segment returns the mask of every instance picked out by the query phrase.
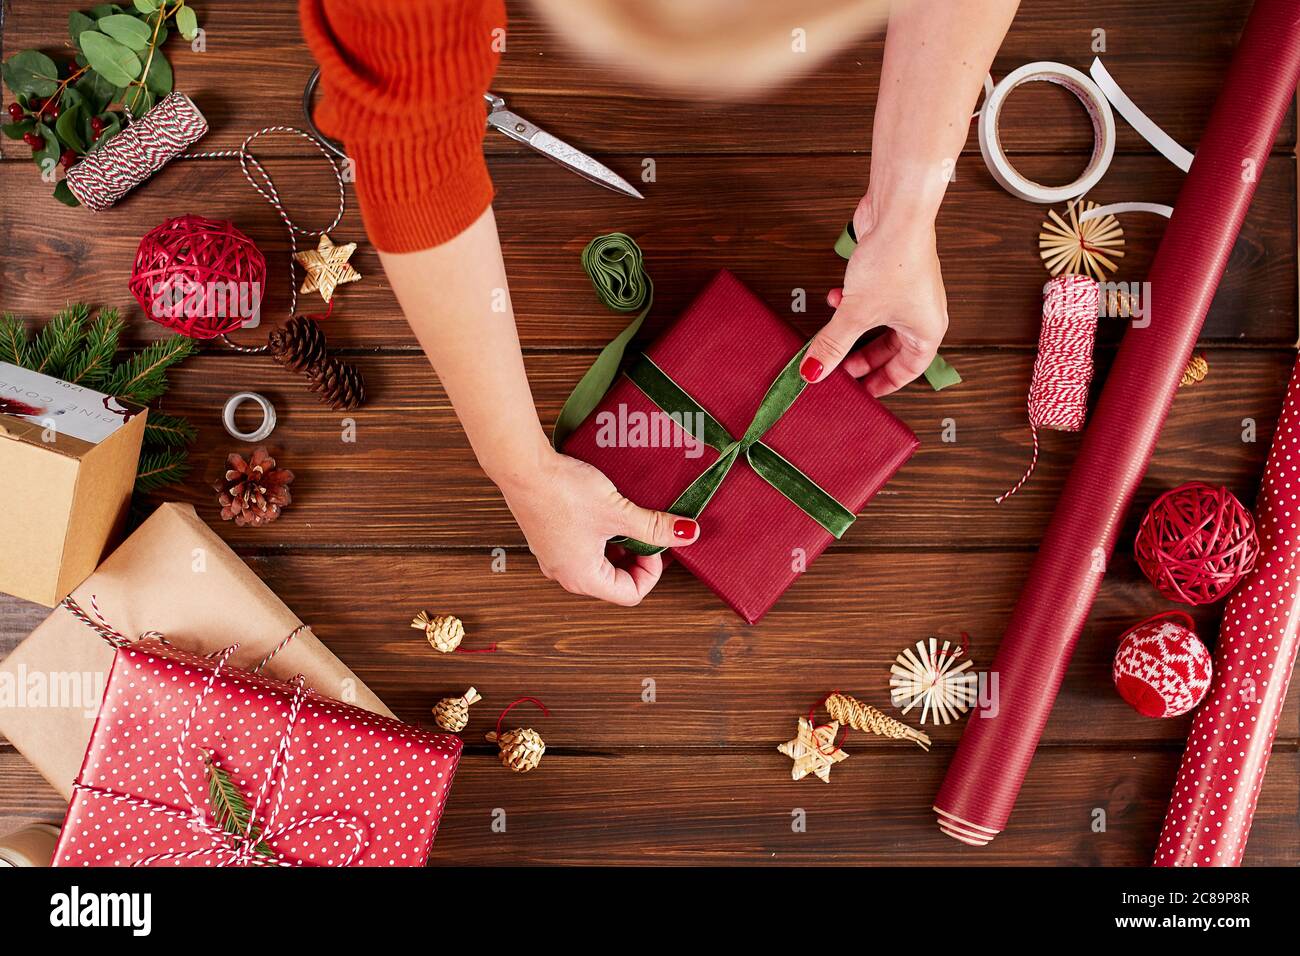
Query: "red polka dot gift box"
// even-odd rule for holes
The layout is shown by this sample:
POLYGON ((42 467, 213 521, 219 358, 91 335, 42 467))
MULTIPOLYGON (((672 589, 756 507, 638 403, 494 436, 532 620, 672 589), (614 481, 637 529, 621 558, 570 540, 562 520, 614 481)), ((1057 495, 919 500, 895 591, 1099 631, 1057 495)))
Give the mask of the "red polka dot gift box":
POLYGON ((300 679, 285 683, 229 665, 233 647, 206 658, 183 651, 153 636, 118 649, 54 858, 54 866, 419 866, 426 863, 463 746, 455 735, 428 732, 317 694, 300 679))

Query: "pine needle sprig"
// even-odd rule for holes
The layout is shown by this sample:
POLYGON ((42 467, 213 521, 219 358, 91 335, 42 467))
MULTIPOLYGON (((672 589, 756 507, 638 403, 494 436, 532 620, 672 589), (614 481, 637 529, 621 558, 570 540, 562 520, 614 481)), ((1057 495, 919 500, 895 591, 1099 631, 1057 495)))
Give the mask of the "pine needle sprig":
POLYGON ((99 386, 101 390, 119 398, 146 404, 161 396, 168 387, 166 375, 167 369, 197 352, 197 345, 192 339, 177 335, 150 344, 116 367, 99 386))
POLYGON ((187 450, 183 448, 170 448, 162 450, 141 453, 134 488, 138 493, 149 493, 162 487, 180 482, 188 473, 190 469, 187 450))
POLYGON ((124 322, 116 308, 105 308, 86 329, 81 349, 69 363, 62 376, 67 382, 93 387, 101 383, 107 376, 118 348, 124 322))
POLYGON ((6 312, 0 315, 0 361, 19 366, 24 366, 24 355, 26 350, 27 334, 24 322, 12 313, 6 312))
POLYGON ((209 782, 208 795, 215 822, 223 829, 230 833, 241 837, 246 833, 258 841, 254 851, 267 856, 273 853, 270 847, 260 840, 260 832, 257 826, 249 824, 251 814, 244 797, 228 774, 211 753, 206 753, 204 757, 205 769, 209 782))
POLYGON ((193 424, 183 417, 151 410, 146 425, 143 442, 154 447, 182 447, 193 443, 197 437, 197 430, 193 424))
POLYGON ((67 366, 79 349, 85 336, 84 324, 89 316, 89 307, 83 304, 68 305, 59 312, 40 330, 35 339, 29 346, 25 364, 34 371, 60 379, 67 366))

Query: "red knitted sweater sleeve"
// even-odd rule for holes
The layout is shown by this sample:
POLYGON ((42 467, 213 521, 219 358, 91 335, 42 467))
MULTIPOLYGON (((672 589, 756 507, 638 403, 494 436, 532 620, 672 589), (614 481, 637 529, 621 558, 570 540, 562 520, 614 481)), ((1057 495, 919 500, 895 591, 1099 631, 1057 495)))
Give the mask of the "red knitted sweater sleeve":
POLYGON ((320 65, 323 97, 316 108, 316 122, 325 134, 342 140, 355 166, 356 186, 368 235, 377 249, 406 253, 444 243, 468 227, 492 201, 492 186, 481 149, 486 117, 483 96, 496 69, 506 19, 502 0, 298 0, 306 42, 320 65))

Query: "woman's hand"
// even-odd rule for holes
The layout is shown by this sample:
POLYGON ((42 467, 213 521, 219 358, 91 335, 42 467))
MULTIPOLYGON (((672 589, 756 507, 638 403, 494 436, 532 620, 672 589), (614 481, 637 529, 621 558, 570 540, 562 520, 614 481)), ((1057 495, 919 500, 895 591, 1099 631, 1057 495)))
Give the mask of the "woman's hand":
POLYGON ((636 606, 658 582, 664 568, 661 555, 639 556, 607 544, 610 537, 625 536, 657 546, 681 548, 699 539, 699 526, 696 521, 638 507, 620 494, 609 479, 594 466, 547 449, 539 467, 498 483, 544 574, 569 591, 626 606, 636 606), (609 558, 610 549, 616 549, 617 564, 609 558))
POLYGON ((800 371, 810 383, 821 380, 842 362, 850 375, 863 380, 871 395, 882 396, 897 390, 921 375, 933 360, 948 327, 946 299, 936 247, 933 220, 927 216, 903 217, 901 222, 886 221, 875 214, 870 195, 861 202, 853 220, 859 242, 846 268, 843 287, 830 290, 826 302, 837 311, 813 340, 800 371), (855 352, 848 354, 859 337, 877 327, 885 330, 855 352))

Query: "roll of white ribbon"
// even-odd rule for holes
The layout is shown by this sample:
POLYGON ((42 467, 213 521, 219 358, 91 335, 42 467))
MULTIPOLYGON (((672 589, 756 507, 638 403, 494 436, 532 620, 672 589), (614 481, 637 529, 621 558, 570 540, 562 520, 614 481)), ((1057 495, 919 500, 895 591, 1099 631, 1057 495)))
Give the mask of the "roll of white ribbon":
POLYGON ((1066 65, 1045 60, 1022 65, 997 83, 980 111, 978 131, 980 147, 986 165, 996 181, 1012 194, 1027 201, 1046 204, 1068 201, 1086 193, 1105 175, 1113 158, 1115 145, 1115 121, 1109 102, 1098 87, 1086 74, 1066 65), (1007 96, 1017 87, 1028 82, 1050 82, 1065 88, 1078 98, 1089 115, 1094 131, 1094 146, 1087 167, 1077 181, 1061 186, 1046 186, 1025 177, 1011 165, 1000 143, 998 126, 1001 110, 1007 96))
POLYGON ((1095 58, 1089 70, 1092 77, 1107 99, 1128 123, 1150 144, 1166 158, 1184 172, 1188 172, 1195 155, 1178 143, 1145 114, 1118 85, 1099 58, 1095 58))
POLYGON ((233 394, 226 402, 223 409, 223 424, 228 433, 236 439, 247 442, 259 442, 270 436, 276 425, 276 414, 274 406, 261 394, 250 391, 233 394), (250 401, 256 403, 263 411, 263 422, 251 432, 243 432, 238 429, 235 418, 236 412, 240 405, 250 401))
POLYGON ((1095 207, 1079 215, 1079 221, 1082 222, 1110 215, 1116 215, 1134 212, 1144 212, 1171 218, 1174 207, 1164 204, 1134 201, 1109 204, 1095 207))

